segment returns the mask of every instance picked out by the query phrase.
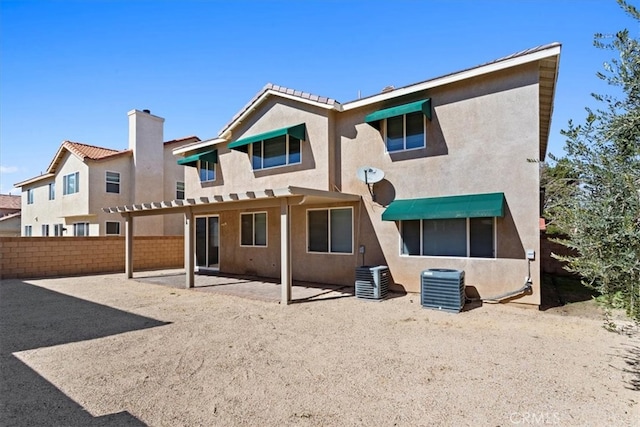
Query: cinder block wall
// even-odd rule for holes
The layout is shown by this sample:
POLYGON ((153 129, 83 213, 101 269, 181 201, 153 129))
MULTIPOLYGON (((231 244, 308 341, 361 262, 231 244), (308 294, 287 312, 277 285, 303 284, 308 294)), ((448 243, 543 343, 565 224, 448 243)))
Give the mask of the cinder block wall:
MULTIPOLYGON (((124 272, 125 260, 125 237, 110 237, 0 237, 0 279, 49 277, 120 272, 124 272)), ((169 268, 180 268, 184 266, 184 241, 182 236, 136 236, 134 240, 133 271, 169 268)))

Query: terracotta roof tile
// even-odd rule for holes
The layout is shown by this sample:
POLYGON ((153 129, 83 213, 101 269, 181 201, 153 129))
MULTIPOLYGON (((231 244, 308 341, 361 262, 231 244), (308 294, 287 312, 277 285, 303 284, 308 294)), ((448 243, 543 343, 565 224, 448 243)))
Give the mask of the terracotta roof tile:
POLYGON ((68 141, 64 141, 63 146, 67 149, 78 156, 83 160, 87 158, 93 160, 97 160, 126 152, 129 150, 116 150, 100 147, 74 142, 68 141))
POLYGON ((8 195, 0 194, 0 208, 5 209, 21 209, 21 196, 15 195, 8 195))

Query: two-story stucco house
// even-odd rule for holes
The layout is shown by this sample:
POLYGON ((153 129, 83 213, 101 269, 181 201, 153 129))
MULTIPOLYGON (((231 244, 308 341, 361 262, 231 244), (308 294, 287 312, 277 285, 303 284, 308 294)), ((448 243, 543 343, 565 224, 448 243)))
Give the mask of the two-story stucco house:
MULTIPOLYGON (((121 235, 124 231, 120 219, 102 212, 103 206, 134 204, 153 198, 172 200, 184 197, 184 168, 176 164, 172 150, 181 145, 200 141, 194 136, 163 142, 164 119, 144 111, 133 110, 128 113, 129 121, 129 149, 117 150, 68 141, 63 142, 44 174, 15 184, 22 192, 22 236, 90 236, 121 235)), ((135 235, 179 235, 183 233, 182 217, 174 215, 144 219, 138 222, 135 235)))
MULTIPOLYGON (((419 293, 422 271, 433 268, 464 270, 466 285, 483 298, 508 294, 528 283, 531 289, 516 294, 510 301, 535 306, 540 305, 539 169, 534 159, 545 159, 560 55, 559 43, 531 49, 479 66, 345 103, 269 84, 230 120, 215 138, 174 149, 185 172, 187 200, 169 203, 153 202, 138 210, 133 206, 105 209, 124 216, 128 227, 136 218, 180 212, 184 215, 186 286, 193 286, 193 267, 218 268, 220 272, 280 278, 283 304, 290 300, 291 280, 353 285, 356 267, 363 265, 387 265, 395 287, 419 293)), ((130 259, 126 270, 131 278, 130 259)))

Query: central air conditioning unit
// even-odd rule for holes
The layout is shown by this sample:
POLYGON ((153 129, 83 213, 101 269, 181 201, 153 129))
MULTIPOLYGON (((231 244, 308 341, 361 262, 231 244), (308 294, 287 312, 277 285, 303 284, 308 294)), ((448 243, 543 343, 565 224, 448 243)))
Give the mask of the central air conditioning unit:
POLYGON ((435 268, 426 270, 421 273, 421 302, 423 307, 433 309, 451 312, 460 312, 464 306, 465 300, 465 296, 464 271, 460 270, 435 268))
POLYGON ((373 300, 379 300, 384 298, 387 296, 390 278, 390 273, 387 266, 377 266, 373 267, 369 266, 356 267, 355 294, 357 298, 373 300))

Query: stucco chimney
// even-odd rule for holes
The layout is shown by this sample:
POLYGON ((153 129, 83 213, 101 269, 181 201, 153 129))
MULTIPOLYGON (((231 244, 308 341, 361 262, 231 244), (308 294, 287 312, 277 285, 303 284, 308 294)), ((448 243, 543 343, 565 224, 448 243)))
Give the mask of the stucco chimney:
MULTIPOLYGON (((133 110, 128 112, 129 124, 129 147, 133 152, 133 161, 131 191, 132 198, 131 203, 136 204, 164 200, 164 161, 163 132, 164 118, 150 114, 150 110, 133 110)), ((150 234, 161 235, 163 230, 142 230, 138 227, 139 234, 150 234)), ((154 221, 144 221, 150 223, 154 221)))

